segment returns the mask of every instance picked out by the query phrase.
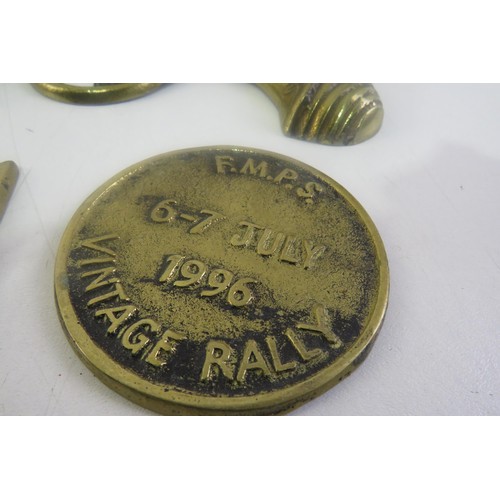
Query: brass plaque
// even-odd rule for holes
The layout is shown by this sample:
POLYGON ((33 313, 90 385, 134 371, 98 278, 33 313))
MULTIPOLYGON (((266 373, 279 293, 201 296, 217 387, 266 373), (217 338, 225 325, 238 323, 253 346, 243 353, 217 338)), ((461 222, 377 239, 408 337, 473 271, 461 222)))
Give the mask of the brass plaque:
POLYGON ((387 304, 389 278, 385 251, 375 226, 358 202, 340 185, 312 167, 276 153, 237 147, 206 147, 172 152, 140 162, 112 178, 85 201, 68 225, 57 254, 55 287, 58 310, 69 339, 85 363, 109 386, 137 403, 163 414, 284 414, 330 388, 354 370, 365 357, 382 323, 387 304))

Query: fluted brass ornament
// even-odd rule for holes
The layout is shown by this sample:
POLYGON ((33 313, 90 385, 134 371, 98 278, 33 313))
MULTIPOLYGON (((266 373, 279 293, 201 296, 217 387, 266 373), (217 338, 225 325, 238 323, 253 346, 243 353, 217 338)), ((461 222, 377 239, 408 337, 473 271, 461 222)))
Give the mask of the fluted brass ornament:
POLYGON ((257 85, 269 96, 279 109, 283 130, 286 135, 296 138, 328 145, 354 145, 369 139, 377 133, 381 126, 383 118, 383 107, 377 92, 371 84, 363 83, 262 83, 257 85))
MULTIPOLYGON (((373 85, 364 83, 260 83, 256 85, 263 90, 278 107, 284 133, 291 137, 328 145, 354 145, 369 139, 377 133, 381 126, 383 118, 383 106, 373 85)), ((33 86, 46 96, 63 102, 82 104, 102 104, 119 102, 140 97, 159 88, 161 84, 130 83, 116 84, 96 84, 92 87, 82 87, 68 84, 38 83, 33 86)))
POLYGON ((60 318, 73 347, 95 374, 116 391, 147 408, 166 414, 268 415, 286 413, 332 387, 352 372, 366 357, 376 337, 386 310, 389 284, 387 258, 375 225, 357 201, 335 181, 305 164, 279 154, 240 147, 205 147, 172 152, 146 160, 116 175, 89 197, 74 215, 63 236, 56 260, 55 289, 60 318))
POLYGON ((4 214, 9 200, 11 196, 18 178, 18 167, 13 161, 8 161, 0 163, 0 222, 4 214))

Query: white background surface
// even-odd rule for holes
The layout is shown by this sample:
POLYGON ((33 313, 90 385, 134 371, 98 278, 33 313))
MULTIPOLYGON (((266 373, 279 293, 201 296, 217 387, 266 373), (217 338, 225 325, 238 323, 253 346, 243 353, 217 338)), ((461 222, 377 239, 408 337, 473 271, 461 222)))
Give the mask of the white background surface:
POLYGON ((207 145, 240 145, 270 150, 296 158, 330 175, 355 196, 372 217, 385 243, 391 274, 391 291, 385 323, 369 357, 351 376, 324 395, 295 411, 293 415, 500 415, 500 118, 500 85, 443 85, 375 84, 385 106, 385 121, 379 134, 364 144, 341 148, 302 142, 282 135, 276 108, 258 88, 244 84, 175 84, 136 101, 101 107, 83 107, 59 103, 45 98, 27 84, 0 85, 0 161, 13 160, 20 166, 20 178, 0 228, 0 415, 146 415, 150 413, 114 393, 93 376, 72 351, 59 322, 53 297, 53 271, 55 251, 69 218, 90 193, 117 172, 147 157, 177 149, 207 145))

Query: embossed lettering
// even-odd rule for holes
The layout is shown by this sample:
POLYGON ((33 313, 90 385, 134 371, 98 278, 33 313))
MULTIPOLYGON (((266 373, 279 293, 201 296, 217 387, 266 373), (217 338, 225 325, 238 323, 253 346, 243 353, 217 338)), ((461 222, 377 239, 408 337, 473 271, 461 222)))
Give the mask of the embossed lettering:
POLYGON ((296 368, 297 364, 296 361, 291 361, 287 363, 283 363, 280 358, 278 351, 277 344, 275 337, 271 336, 266 336, 266 342, 269 348, 275 371, 279 373, 280 372, 290 370, 296 368))
POLYGON ((243 234, 234 234, 229 242, 234 246, 251 247, 255 249, 256 253, 265 257, 276 256, 279 261, 302 266, 305 270, 311 268, 316 261, 326 251, 326 246, 320 245, 315 245, 312 241, 300 238, 257 225, 247 221, 239 222, 245 229, 243 234))
POLYGON ((150 216, 152 221, 159 223, 163 223, 172 221, 177 215, 177 211, 173 207, 177 202, 172 199, 165 199, 158 203, 152 210, 150 216))
POLYGON ((299 259, 296 254, 297 237, 287 236, 281 252, 279 258, 280 261, 285 261, 294 264, 298 263, 299 259))
POLYGON ((223 269, 214 269, 209 275, 207 280, 207 284, 211 289, 202 291, 200 296, 214 296, 225 291, 228 287, 232 281, 234 274, 227 270, 223 269))
POLYGON ((185 261, 186 257, 179 255, 173 255, 166 258, 167 267, 158 280, 161 283, 171 283, 176 287, 198 290, 208 273, 207 284, 210 289, 204 289, 199 293, 203 297, 211 297, 224 292, 229 287, 227 298, 229 304, 236 307, 241 307, 250 303, 254 298, 254 294, 250 288, 246 285, 257 282, 250 278, 238 278, 233 284, 234 273, 224 269, 215 269, 210 271, 208 267, 204 262, 194 259, 185 261), (175 279, 176 277, 185 279, 175 279))
POLYGON ((307 203, 313 203, 313 198, 316 193, 320 193, 324 190, 321 185, 315 182, 307 182, 304 188, 300 187, 296 189, 297 195, 301 198, 305 198, 307 203))
POLYGON ((167 258, 168 265, 165 270, 159 278, 159 282, 166 282, 170 281, 177 271, 181 264, 185 259, 185 257, 180 255, 172 255, 167 258))
POLYGON ((113 234, 109 234, 103 236, 91 238, 82 241, 81 246, 98 251, 115 257, 116 253, 112 250, 103 246, 97 244, 99 243, 111 240, 120 239, 117 235, 113 234))
POLYGON ((181 287, 186 287, 190 286, 194 284, 198 284, 205 275, 207 270, 206 265, 202 262, 198 260, 193 259, 185 262, 182 266, 179 271, 180 276, 185 279, 179 279, 174 282, 174 286, 181 287))
POLYGON ((237 375, 236 380, 241 383, 245 378, 248 370, 261 370, 264 375, 271 376, 271 373, 267 364, 263 356, 259 350, 255 340, 248 340, 245 346, 243 357, 237 375))
POLYGON ((84 266, 88 266, 96 264, 113 263, 113 265, 116 261, 117 260, 113 257, 105 257, 101 258, 98 258, 84 259, 77 262, 80 267, 84 266))
POLYGON ((296 350, 304 361, 308 361, 320 355, 323 351, 318 348, 312 350, 308 350, 292 329, 288 328, 285 332, 285 334, 289 339, 296 350))
POLYGON ((210 378, 215 366, 217 366, 220 372, 228 379, 233 380, 234 376, 234 367, 230 361, 233 352, 230 346, 224 342, 220 341, 211 340, 207 343, 205 361, 202 370, 200 380, 202 381, 210 378))
POLYGON ((117 270, 113 267, 108 267, 102 269, 94 270, 86 272, 81 275, 83 277, 93 276, 97 274, 97 278, 92 281, 85 289, 86 292, 92 290, 96 288, 118 282, 118 278, 114 277, 110 277, 109 279, 104 280, 117 270))
POLYGON ((107 330, 107 333, 115 333, 119 327, 133 315, 137 310, 136 306, 130 305, 124 305, 126 306, 121 306, 97 310, 95 314, 96 317, 101 316, 106 316, 111 323, 107 330), (115 313, 119 313, 118 315, 115 313))
POLYGON ((153 207, 150 213, 150 217, 151 221, 161 224, 168 223, 172 223, 181 220, 193 223, 196 223, 187 231, 191 234, 201 234, 215 223, 227 219, 224 215, 209 209, 203 209, 199 212, 205 217, 202 217, 188 213, 181 212, 182 208, 178 206, 177 201, 173 199, 163 199, 153 207))
POLYGON ((225 219, 225 216, 221 214, 214 211, 208 210, 201 210, 201 213, 208 216, 189 230, 190 234, 200 234, 204 231, 214 223, 225 219))
MULTIPOLYGON (((299 174, 294 170, 287 168, 282 168, 279 172, 276 166, 271 166, 264 160, 257 158, 246 158, 243 164, 230 156, 215 156, 216 173, 224 175, 228 173, 244 175, 252 175, 261 179, 281 185, 286 189, 292 190, 295 181, 299 180, 299 174), (292 181, 290 182, 281 182, 283 181, 292 181)), ((317 195, 323 191, 323 186, 316 182, 310 181, 301 186, 296 188, 293 193, 308 204, 312 204, 317 195)))
POLYGON ((257 253, 265 256, 272 255, 280 249, 285 237, 283 233, 279 232, 275 234, 274 239, 271 244, 270 241, 274 232, 274 231, 268 228, 266 228, 262 234, 258 242, 257 249, 257 253))
POLYGON ((252 283, 256 283, 256 281, 252 279, 248 278, 241 278, 234 283, 229 290, 227 298, 230 304, 235 307, 242 307, 248 304, 253 300, 254 296, 252 291, 246 285, 252 283))
POLYGON ((224 174, 226 173, 226 167, 232 167, 234 163, 234 159, 232 157, 228 156, 215 156, 216 165, 217 171, 217 173, 224 174))
POLYGON ((285 168, 275 177, 274 182, 278 184, 284 179, 289 180, 295 180, 299 177, 298 176, 297 172, 291 169, 285 168))
POLYGON ((242 236, 236 234, 231 238, 230 243, 234 246, 247 246, 251 242, 256 229, 262 229, 261 227, 249 222, 244 221, 240 222, 241 227, 242 226, 247 228, 242 236))
POLYGON ((151 342, 151 341, 146 334, 148 332, 156 333, 159 329, 159 325, 154 320, 148 319, 142 319, 129 326, 122 337, 122 345, 131 351, 135 355, 139 353, 143 348, 151 342))
POLYGON ((284 360, 281 353, 275 336, 270 335, 266 336, 264 346, 260 347, 256 340, 252 339, 247 340, 242 353, 238 353, 226 342, 219 340, 211 340, 207 342, 204 362, 200 376, 201 381, 216 378, 221 375, 229 380, 243 383, 251 370, 255 370, 256 374, 271 377, 287 371, 297 369, 300 363, 306 363, 325 353, 321 348, 309 349, 300 338, 298 334, 289 327, 284 333, 285 338, 291 343, 298 355, 298 359, 284 360), (268 348, 261 351, 264 347, 268 348), (271 362, 267 361, 270 357, 271 362))
POLYGON ((146 362, 154 366, 158 367, 167 364, 167 361, 164 356, 161 356, 162 352, 171 352, 175 350, 175 346, 170 342, 173 340, 179 341, 184 339, 186 337, 171 330, 167 330, 156 343, 152 350, 146 358, 146 362))
POLYGON ((112 285, 114 285, 114 290, 110 292, 92 299, 87 302, 87 307, 103 301, 118 297, 124 301, 128 301, 130 300, 126 294, 122 286, 118 281, 112 285))
POLYGON ((313 263, 316 260, 323 254, 326 249, 326 246, 319 245, 315 247, 311 241, 307 240, 303 240, 303 244, 306 256, 305 257, 303 265, 304 269, 308 269, 313 263))
POLYGON ((341 339, 331 331, 331 321, 327 310, 325 306, 317 303, 312 309, 312 315, 316 320, 316 324, 298 323, 297 328, 308 331, 311 331, 321 333, 330 344, 336 349, 342 347, 343 343, 341 339))
POLYGON ((248 174, 255 175, 259 174, 260 177, 266 177, 268 174, 268 166, 267 162, 261 161, 256 167, 252 158, 249 158, 239 172, 242 174, 248 174))
MULTIPOLYGON (((103 242, 119 238, 115 235, 111 234, 99 237, 86 239, 81 243, 82 247, 106 254, 106 257, 79 260, 79 267, 100 264, 100 268, 82 272, 81 278, 93 277, 92 281, 84 288, 84 293, 90 293, 94 290, 107 286, 106 293, 89 299, 87 303, 88 307, 108 301, 112 303, 105 306, 101 305, 94 313, 95 318, 103 317, 110 323, 106 330, 106 334, 117 334, 117 338, 123 347, 129 350, 134 357, 143 351, 145 355, 145 361, 155 367, 160 367, 167 363, 166 354, 175 351, 173 340, 180 340, 185 337, 171 330, 167 330, 156 342, 153 335, 160 331, 160 325, 152 319, 146 318, 138 319, 138 308, 132 304, 123 304, 119 301, 130 302, 118 278, 115 274, 117 270, 114 266, 101 267, 105 263, 115 263, 116 252, 104 246, 103 242), (148 354, 143 350, 155 342, 148 354), (135 320, 131 325, 126 325, 135 320)), ((184 257, 178 256, 173 256, 167 260, 170 264, 160 278, 166 281, 174 274, 184 257)), ((168 205, 172 200, 167 200, 167 204, 163 206, 156 205, 154 216, 159 221, 164 221, 172 214, 168 205)), ((184 274, 184 276, 189 272, 189 267, 184 274)), ((215 214, 210 212, 210 217, 215 214)))

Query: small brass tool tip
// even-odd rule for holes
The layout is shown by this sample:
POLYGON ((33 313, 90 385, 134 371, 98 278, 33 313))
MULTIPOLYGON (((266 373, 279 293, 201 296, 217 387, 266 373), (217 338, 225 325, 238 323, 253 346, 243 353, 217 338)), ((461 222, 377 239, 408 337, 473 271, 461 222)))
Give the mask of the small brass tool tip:
POLYGON ((0 222, 5 212, 6 207, 14 189, 18 176, 19 171, 17 165, 11 161, 7 161, 0 163, 0 222))

